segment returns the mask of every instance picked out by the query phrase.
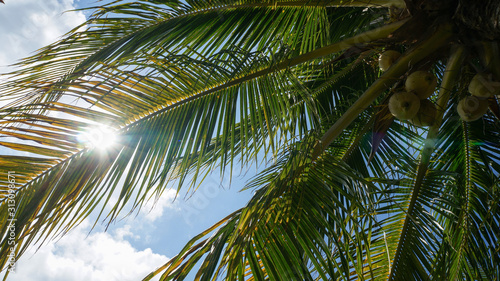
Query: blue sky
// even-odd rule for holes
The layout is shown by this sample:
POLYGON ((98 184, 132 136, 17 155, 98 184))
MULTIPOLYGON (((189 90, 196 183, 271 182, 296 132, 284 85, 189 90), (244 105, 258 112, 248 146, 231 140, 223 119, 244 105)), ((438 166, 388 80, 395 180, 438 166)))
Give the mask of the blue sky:
MULTIPOLYGON (((151 271, 160 266, 179 251, 190 238, 245 204, 251 196, 251 191, 239 192, 246 180, 255 174, 255 168, 248 168, 242 176, 234 176, 230 184, 228 177, 222 181, 218 173, 210 175, 195 194, 188 200, 182 190, 175 201, 175 190, 166 190, 153 209, 151 204, 140 213, 125 218, 112 226, 105 233, 102 223, 89 233, 90 228, 95 220, 92 216, 71 232, 58 240, 47 243, 37 250, 35 246, 21 258, 16 267, 16 272, 9 276, 10 281, 32 280, 71 281, 86 280, 108 281, 119 280, 140 280, 151 271)), ((5 0, 5 4, 0 6, 0 74, 9 70, 5 66, 33 52, 37 49, 52 42, 83 21, 86 16, 81 12, 62 13, 68 10, 91 5, 95 1, 83 0, 5 0)), ((0 153, 5 153, 5 149, 0 148, 0 153)))

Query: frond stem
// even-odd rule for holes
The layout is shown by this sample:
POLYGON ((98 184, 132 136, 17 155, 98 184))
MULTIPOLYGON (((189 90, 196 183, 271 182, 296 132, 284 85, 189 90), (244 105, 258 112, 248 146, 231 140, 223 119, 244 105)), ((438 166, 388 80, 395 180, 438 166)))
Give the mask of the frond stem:
POLYGON ((500 81, 500 64, 498 64, 498 61, 500 61, 500 51, 498 42, 494 41, 496 42, 482 42, 482 48, 484 59, 485 66, 493 73, 496 79, 494 80, 499 81, 500 81))

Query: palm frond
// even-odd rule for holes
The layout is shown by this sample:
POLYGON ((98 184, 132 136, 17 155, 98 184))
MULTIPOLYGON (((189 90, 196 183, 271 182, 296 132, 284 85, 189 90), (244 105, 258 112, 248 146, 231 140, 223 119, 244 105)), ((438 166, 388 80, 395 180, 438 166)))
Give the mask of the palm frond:
MULTIPOLYGON (((14 140, 1 142, 4 147, 28 153, 23 163, 11 156, 1 157, 4 168, 15 163, 17 181, 16 194, 16 213, 10 213, 6 195, 1 202, 2 217, 16 219, 16 255, 21 255, 32 242, 40 242, 66 232, 94 211, 111 223, 130 202, 132 209, 139 208, 152 193, 160 194, 171 180, 177 180, 180 186, 188 173, 194 171, 194 179, 217 166, 232 166, 236 156, 247 161, 261 150, 274 154, 280 146, 314 128, 307 117, 314 114, 316 105, 304 84, 323 74, 322 57, 331 58, 354 45, 386 37, 405 22, 399 22, 357 34, 337 42, 329 42, 331 38, 339 38, 346 27, 333 30, 326 28, 336 21, 343 22, 344 17, 360 22, 368 22, 377 15, 362 12, 358 18, 335 9, 327 14, 327 7, 300 3, 296 5, 261 5, 257 2, 218 3, 207 5, 204 1, 185 3, 111 3, 95 13, 85 25, 76 29, 61 40, 19 63, 20 69, 9 74, 10 80, 0 86, 3 97, 13 102, 2 110, 2 135, 14 140), (103 156, 95 147, 84 147, 79 140, 80 134, 98 123, 114 128, 121 141, 103 156), (111 206, 111 211, 104 213, 105 206, 111 206)), ((2 242, 2 265, 6 265, 9 239, 4 235, 2 242)), ((0 228, 6 234, 10 225, 3 223, 0 228)))

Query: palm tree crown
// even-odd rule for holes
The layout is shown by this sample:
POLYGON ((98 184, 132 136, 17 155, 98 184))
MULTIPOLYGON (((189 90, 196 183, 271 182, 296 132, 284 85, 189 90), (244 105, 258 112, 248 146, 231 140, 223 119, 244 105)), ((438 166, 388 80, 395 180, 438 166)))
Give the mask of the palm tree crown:
POLYGON ((495 1, 369 0, 267 1, 257 0, 175 1, 159 0, 117 1, 95 8, 88 21, 59 40, 20 62, 0 85, 0 98, 8 104, 1 109, 2 146, 22 153, 7 152, 0 156, 0 171, 15 171, 15 186, 2 178, 0 262, 7 269, 12 251, 17 259, 28 247, 67 232, 94 211, 111 224, 125 208, 139 209, 149 199, 159 197, 169 184, 195 189, 207 173, 218 170, 231 176, 235 165, 249 165, 267 159, 267 166, 244 187, 256 191, 249 203, 191 240, 180 253, 145 279, 161 274, 161 280, 182 280, 196 267, 196 280, 344 280, 497 280, 500 276, 500 215, 499 208, 500 140, 499 127, 500 107, 495 96, 500 92, 499 4, 495 1), (117 143, 103 153, 96 144, 81 141, 81 133, 97 126, 104 126, 120 135, 117 143))

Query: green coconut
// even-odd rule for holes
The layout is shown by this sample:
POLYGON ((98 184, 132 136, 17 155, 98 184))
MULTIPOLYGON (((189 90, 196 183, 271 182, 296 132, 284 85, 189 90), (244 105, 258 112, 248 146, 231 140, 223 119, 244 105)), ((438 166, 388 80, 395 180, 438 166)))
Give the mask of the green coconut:
POLYGON ((458 113, 462 120, 469 122, 474 121, 479 119, 487 112, 488 108, 488 103, 487 99, 479 98, 475 96, 469 96, 459 101, 457 108, 458 113))
POLYGON ((420 105, 420 101, 416 95, 412 93, 408 92, 398 92, 393 94, 389 100, 389 109, 391 113, 395 117, 400 120, 407 120, 413 118, 417 113, 419 109, 420 105))
POLYGON ((469 92, 473 95, 481 98, 485 98, 489 97, 493 95, 498 95, 500 92, 500 83, 493 80, 491 74, 483 73, 477 73, 473 78, 470 83, 468 88, 469 92))
POLYGON ((380 54, 379 59, 379 68, 383 71, 385 71, 391 67, 392 65, 401 55, 402 54, 397 51, 393 50, 387 50, 380 54))
POLYGON ((434 123, 436 118, 437 110, 436 106, 430 100, 426 99, 422 100, 420 100, 420 107, 416 115, 409 121, 414 125, 419 127, 423 127, 432 126, 434 123))
POLYGON ((406 91, 410 92, 414 92, 417 96, 421 100, 429 98, 434 92, 437 85, 437 79, 432 73, 424 71, 415 71, 408 76, 405 82, 405 87, 406 91))

